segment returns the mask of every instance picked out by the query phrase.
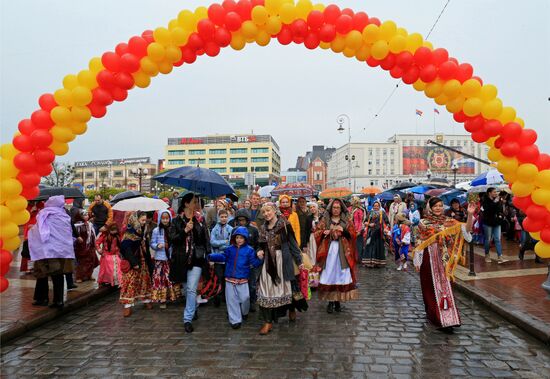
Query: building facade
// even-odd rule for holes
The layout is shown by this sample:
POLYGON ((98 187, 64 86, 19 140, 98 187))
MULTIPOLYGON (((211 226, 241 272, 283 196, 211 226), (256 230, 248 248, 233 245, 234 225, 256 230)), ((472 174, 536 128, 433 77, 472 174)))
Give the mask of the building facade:
POLYGON ((363 187, 370 186, 379 186, 383 188, 389 188, 397 183, 405 181, 420 182, 430 177, 447 178, 450 183, 470 180, 489 168, 487 165, 440 147, 428 143, 427 140, 433 140, 444 145, 485 160, 487 160, 488 146, 473 142, 469 135, 411 135, 393 135, 386 143, 357 143, 347 144, 337 149, 328 163, 328 187, 349 187, 355 192, 360 192, 363 187))
POLYGON ((210 169, 218 173, 236 187, 245 187, 245 174, 254 172, 255 184, 262 186, 279 181, 281 166, 280 148, 271 135, 212 135, 214 136, 197 137, 169 138, 165 150, 164 169, 171 169, 184 166, 198 166, 210 169))
POLYGON ((328 172, 327 165, 319 156, 310 162, 307 170, 307 182, 319 191, 323 191, 327 188, 328 172))
POLYGON ((140 190, 139 168, 141 171, 141 191, 146 192, 151 191, 152 186, 151 181, 151 177, 157 173, 157 166, 151 162, 151 158, 147 157, 142 157, 138 158, 126 158, 75 162, 74 167, 75 175, 73 183, 82 186, 82 190, 99 190, 102 188, 121 188, 131 190, 140 190), (144 173, 147 168, 147 174, 144 173))
POLYGON ((307 181, 307 171, 293 169, 290 170, 281 172, 281 179, 280 184, 302 183, 306 183, 307 181))

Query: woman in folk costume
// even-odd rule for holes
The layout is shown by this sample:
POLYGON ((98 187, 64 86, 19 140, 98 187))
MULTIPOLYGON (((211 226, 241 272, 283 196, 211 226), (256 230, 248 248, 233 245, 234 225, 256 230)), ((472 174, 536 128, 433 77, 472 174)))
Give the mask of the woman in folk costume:
POLYGON ((475 205, 469 203, 467 223, 464 224, 444 215, 443 201, 439 198, 433 197, 428 202, 429 212, 428 216, 420 221, 418 226, 419 234, 415 251, 414 260, 415 267, 420 273, 420 280, 427 318, 431 323, 445 331, 452 331, 452 327, 460 325, 460 319, 453 294, 450 280, 454 280, 454 270, 463 257, 462 252, 464 240, 470 241, 475 205))
POLYGON ((100 260, 100 267, 97 282, 101 285, 117 286, 121 284, 122 278, 121 264, 120 247, 121 241, 118 224, 114 221, 109 224, 106 224, 105 230, 102 232, 96 241, 96 246, 101 257, 100 260))
POLYGON ((75 278, 77 283, 90 280, 92 279, 92 274, 95 268, 100 264, 96 252, 96 235, 92 223, 88 221, 89 219, 88 213, 86 210, 82 210, 74 216, 74 226, 78 236, 75 242, 75 253, 77 264, 75 271, 75 278))
POLYGON ((389 222, 386 213, 381 208, 381 204, 376 201, 368 215, 365 223, 364 240, 365 247, 363 251, 362 262, 363 265, 369 268, 380 267, 385 267, 386 263, 386 249, 385 244, 386 238, 386 234, 389 229, 389 222))
POLYGON ((348 215, 347 210, 342 200, 334 199, 327 208, 326 214, 321 220, 315 233, 318 246, 317 255, 317 264, 322 267, 319 288, 319 296, 321 300, 329 301, 327 308, 327 313, 340 312, 342 308, 340 303, 358 298, 355 273, 356 259, 356 231, 348 215))
POLYGON ((151 280, 149 272, 146 251, 148 247, 146 239, 147 232, 146 227, 146 214, 143 212, 139 212, 130 216, 126 230, 121 245, 121 252, 123 257, 122 268, 123 272, 120 295, 120 303, 124 305, 123 316, 126 317, 130 316, 132 312, 132 308, 137 300, 141 300, 147 309, 152 309, 151 298, 151 280))
POLYGON ((298 246, 301 246, 301 232, 299 219, 298 215, 294 210, 292 206, 292 198, 287 195, 281 195, 279 198, 279 209, 282 215, 289 223, 293 230, 298 246))
POLYGON ((363 224, 365 220, 365 212, 360 200, 358 197, 354 196, 351 200, 351 204, 350 211, 351 220, 357 233, 358 233, 356 242, 356 246, 358 257, 357 255, 357 260, 361 259, 364 242, 363 244, 363 238, 360 232, 363 228, 363 224))

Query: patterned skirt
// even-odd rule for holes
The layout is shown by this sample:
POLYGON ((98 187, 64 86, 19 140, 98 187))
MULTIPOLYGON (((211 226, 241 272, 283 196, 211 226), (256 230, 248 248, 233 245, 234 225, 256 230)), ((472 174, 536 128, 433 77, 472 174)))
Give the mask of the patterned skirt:
POLYGON ((170 270, 170 266, 168 261, 159 260, 155 260, 155 267, 153 272, 152 301, 161 303, 165 303, 168 301, 175 302, 181 295, 181 285, 172 283, 169 278, 170 270))
POLYGON ((266 264, 263 265, 258 283, 257 302, 258 306, 265 308, 276 308, 287 305, 292 303, 292 293, 291 282, 283 280, 283 259, 281 250, 277 250, 276 253, 277 271, 278 275, 281 279, 278 284, 274 284, 270 276, 267 271, 266 264))
POLYGON ((137 300, 145 301, 151 299, 151 281, 147 265, 143 257, 142 256, 140 268, 136 269, 130 269, 128 273, 123 273, 122 278, 120 294, 120 304, 134 304, 137 300))

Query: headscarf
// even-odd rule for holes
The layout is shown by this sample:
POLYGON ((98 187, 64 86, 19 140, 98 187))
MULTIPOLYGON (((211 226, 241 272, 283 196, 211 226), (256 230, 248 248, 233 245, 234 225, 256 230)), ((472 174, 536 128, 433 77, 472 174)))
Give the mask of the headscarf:
POLYGON ((292 204, 292 199, 290 196, 286 195, 281 195, 279 198, 279 202, 280 206, 279 208, 282 215, 283 215, 287 220, 292 213, 293 213, 292 204), (283 198, 284 199, 288 199, 290 206, 286 208, 284 208, 281 206, 283 198))
POLYGON ((127 228, 122 239, 126 240, 139 241, 143 238, 143 234, 142 227, 139 221, 138 212, 133 212, 128 219, 127 228))

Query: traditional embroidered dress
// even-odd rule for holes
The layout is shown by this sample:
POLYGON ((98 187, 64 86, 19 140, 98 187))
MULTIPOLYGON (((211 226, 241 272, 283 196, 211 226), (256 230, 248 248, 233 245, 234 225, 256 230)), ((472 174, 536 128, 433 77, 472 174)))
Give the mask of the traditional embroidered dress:
POLYGON ((92 223, 81 221, 74 224, 77 234, 82 240, 82 242, 76 241, 75 244, 75 253, 77 264, 75 271, 75 279, 78 281, 84 281, 92 279, 92 274, 95 268, 100 264, 96 252, 96 235, 92 223))
POLYGON ((415 266, 420 266, 420 276, 422 292, 425 305, 426 314, 429 321, 438 327, 447 327, 460 326, 460 318, 454 298, 450 280, 454 280, 454 271, 459 262, 464 259, 462 252, 465 239, 471 241, 471 234, 466 231, 465 225, 449 217, 429 215, 418 224, 419 236, 415 250, 414 261, 415 266))
POLYGON ((120 249, 120 239, 118 234, 112 235, 109 230, 108 230, 101 233, 99 237, 96 241, 96 246, 101 255, 100 262, 100 267, 97 282, 100 284, 107 284, 113 286, 118 286, 122 279, 120 249))
POLYGON ((387 215, 382 211, 376 211, 372 210, 367 219, 367 226, 364 234, 365 244, 365 248, 362 257, 362 264, 368 267, 386 267, 386 229, 389 228, 387 215), (370 228, 369 224, 374 224, 374 226, 370 228))

